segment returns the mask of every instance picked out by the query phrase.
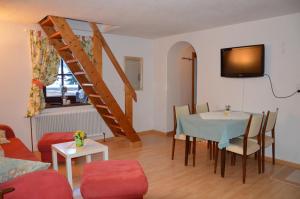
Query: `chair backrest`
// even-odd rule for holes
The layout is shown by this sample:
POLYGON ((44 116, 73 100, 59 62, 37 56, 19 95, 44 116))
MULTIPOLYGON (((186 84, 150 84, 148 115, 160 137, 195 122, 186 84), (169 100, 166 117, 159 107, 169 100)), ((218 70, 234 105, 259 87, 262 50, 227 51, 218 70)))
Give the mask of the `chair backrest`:
POLYGON ((264 131, 264 132, 268 132, 273 130, 275 127, 276 122, 278 113, 278 107, 275 112, 268 111, 267 114, 265 122, 264 131))
POLYGON ((260 114, 251 114, 252 118, 251 117, 250 125, 248 130, 248 134, 247 136, 248 138, 255 137, 260 134, 262 127, 263 120, 264 116, 264 113, 260 114))
POLYGON ((189 105, 185 105, 183 106, 173 106, 174 120, 174 131, 176 131, 177 123, 177 119, 179 116, 190 115, 190 110, 189 105))
POLYGON ((206 104, 200 104, 196 106, 196 113, 202 113, 209 112, 209 107, 208 103, 204 103, 206 104))

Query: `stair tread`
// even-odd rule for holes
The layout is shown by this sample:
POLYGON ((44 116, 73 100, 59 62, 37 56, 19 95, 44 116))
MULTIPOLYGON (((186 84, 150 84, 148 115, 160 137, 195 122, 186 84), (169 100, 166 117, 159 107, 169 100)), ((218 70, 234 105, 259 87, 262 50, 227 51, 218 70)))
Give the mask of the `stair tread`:
POLYGON ((85 75, 87 74, 83 71, 80 71, 72 73, 76 76, 77 75, 85 75))
POLYGON ((70 46, 68 45, 64 45, 66 46, 61 46, 63 47, 59 48, 59 51, 69 50, 70 52, 70 46))
POLYGON ((112 125, 114 124, 110 125, 110 126, 115 128, 122 129, 120 125, 112 125))
POLYGON ((62 34, 58 31, 59 32, 56 32, 49 36, 50 39, 58 39, 62 38, 61 35, 62 34))
POLYGON ((101 98, 101 96, 96 94, 90 94, 89 97, 100 98, 101 98))
POLYGON ((112 119, 116 119, 113 115, 107 114, 103 114, 103 117, 111 118, 112 119))
POLYGON ((96 105, 96 107, 103 108, 104 109, 108 109, 108 106, 106 105, 96 105))
POLYGON ((93 86, 93 84, 91 83, 82 83, 82 86, 93 86))
POLYGON ((77 63, 79 61, 76 59, 69 59, 71 60, 67 60, 66 63, 68 64, 73 63, 77 63))
POLYGON ((43 26, 53 26, 53 23, 50 17, 47 17, 47 18, 43 20, 40 24, 43 26))

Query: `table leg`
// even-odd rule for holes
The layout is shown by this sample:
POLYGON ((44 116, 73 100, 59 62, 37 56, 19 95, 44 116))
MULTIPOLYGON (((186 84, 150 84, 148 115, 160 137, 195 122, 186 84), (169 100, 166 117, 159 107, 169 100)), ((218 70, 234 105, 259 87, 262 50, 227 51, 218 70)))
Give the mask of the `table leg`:
POLYGON ((91 162, 91 155, 86 155, 86 162, 89 163, 91 162))
POLYGON ((109 154, 108 149, 107 147, 105 151, 103 151, 102 155, 103 153, 103 160, 108 160, 109 158, 109 154))
POLYGON ((189 144, 190 136, 187 135, 186 137, 185 146, 185 166, 189 165, 188 164, 188 158, 189 148, 189 144))
POLYGON ((215 151, 216 149, 215 154, 216 152, 215 157, 215 162, 214 169, 214 173, 216 173, 218 161, 218 152, 219 154, 218 141, 216 144, 216 148, 215 151))
POLYGON ((57 153, 53 148, 52 150, 52 165, 54 170, 58 171, 58 164, 57 157, 57 153))
POLYGON ((196 137, 193 137, 193 167, 195 167, 195 163, 196 153, 196 137))
POLYGON ((72 189, 73 189, 72 173, 72 165, 71 158, 66 158, 66 163, 67 177, 69 183, 72 189))
POLYGON ((226 148, 222 148, 224 149, 221 149, 221 177, 224 177, 225 171, 225 167, 226 153, 226 148))

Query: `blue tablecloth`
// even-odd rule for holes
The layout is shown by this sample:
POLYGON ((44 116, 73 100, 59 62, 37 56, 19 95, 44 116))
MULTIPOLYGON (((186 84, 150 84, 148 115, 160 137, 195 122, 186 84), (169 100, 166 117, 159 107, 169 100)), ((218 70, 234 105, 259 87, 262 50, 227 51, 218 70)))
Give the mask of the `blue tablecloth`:
POLYGON ((226 120, 206 119, 202 119, 197 113, 192 115, 184 116, 180 116, 177 120, 177 124, 176 135, 183 133, 190 136, 204 139, 219 142, 218 147, 221 149, 227 147, 229 144, 230 139, 243 135, 247 124, 247 120, 226 120))

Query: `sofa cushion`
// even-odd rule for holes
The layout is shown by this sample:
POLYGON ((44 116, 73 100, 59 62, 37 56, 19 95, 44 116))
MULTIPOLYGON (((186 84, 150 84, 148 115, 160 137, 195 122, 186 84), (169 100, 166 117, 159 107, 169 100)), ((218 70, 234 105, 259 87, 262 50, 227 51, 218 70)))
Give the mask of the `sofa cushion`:
POLYGON ((0 144, 5 144, 9 143, 9 141, 6 137, 6 132, 4 130, 0 129, 0 144))
POLYGON ((67 180, 64 176, 53 170, 45 170, 41 171, 34 172, 20 176, 14 179, 4 183, 0 184, 0 190, 5 188, 14 187, 15 191, 4 195, 4 199, 29 199, 27 198, 34 199, 63 199, 72 199, 72 191, 70 186, 67 180))
POLYGON ((148 182, 143 170, 138 161, 134 160, 110 160, 108 161, 99 161, 90 163, 85 165, 80 189, 82 195, 84 199, 107 198, 115 199, 118 198, 142 198, 147 191, 148 187, 148 182))
POLYGON ((48 169, 49 165, 50 167, 50 163, 45 163, 37 161, 33 161, 17 159, 2 157, 0 157, 0 166, 1 164, 0 171, 0 184, 9 180, 25 174, 28 173, 40 170, 43 170, 48 169))
POLYGON ((16 138, 11 138, 9 139, 10 143, 9 144, 5 144, 1 145, 4 151, 5 157, 29 160, 38 161, 38 158, 24 145, 20 139, 16 138))

